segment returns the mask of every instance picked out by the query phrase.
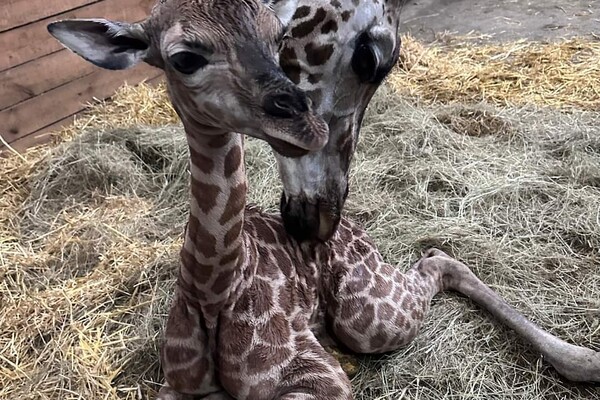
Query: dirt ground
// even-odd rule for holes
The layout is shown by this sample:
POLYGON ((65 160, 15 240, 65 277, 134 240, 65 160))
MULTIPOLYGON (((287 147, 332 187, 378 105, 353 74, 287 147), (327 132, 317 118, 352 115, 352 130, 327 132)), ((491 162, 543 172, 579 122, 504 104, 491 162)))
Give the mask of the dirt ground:
POLYGON ((472 31, 479 33, 491 35, 494 40, 504 41, 525 38, 533 40, 552 40, 564 37, 582 36, 600 38, 600 2, 588 0, 506 0, 502 1, 494 0, 409 0, 404 6, 401 30, 418 38, 429 41, 434 39, 436 33, 447 31, 454 34, 464 35, 472 31))

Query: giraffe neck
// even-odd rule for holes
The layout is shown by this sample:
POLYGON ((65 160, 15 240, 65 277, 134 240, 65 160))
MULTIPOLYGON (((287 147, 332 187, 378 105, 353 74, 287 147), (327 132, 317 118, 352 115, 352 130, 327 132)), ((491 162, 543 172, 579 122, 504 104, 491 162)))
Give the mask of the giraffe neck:
POLYGON ((232 288, 232 283, 244 262, 244 246, 242 234, 247 187, 243 161, 243 138, 241 134, 231 133, 210 136, 185 128, 190 152, 191 194, 190 214, 181 255, 181 265, 178 283, 186 296, 204 309, 207 318, 218 313, 228 298, 232 288))

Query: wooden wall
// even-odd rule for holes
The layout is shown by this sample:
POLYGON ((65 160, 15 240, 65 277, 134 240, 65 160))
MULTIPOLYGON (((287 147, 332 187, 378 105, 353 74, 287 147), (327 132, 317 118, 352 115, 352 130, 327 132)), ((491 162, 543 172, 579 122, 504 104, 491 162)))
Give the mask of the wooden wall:
MULTIPOLYGON (((144 64, 125 71, 107 71, 94 66, 67 50, 47 32, 46 25, 55 20, 74 18, 90 18, 99 17, 136 23, 148 15, 154 0, 0 0, 0 136, 18 151, 47 140, 49 132, 73 121, 74 115, 82 110, 91 100, 108 98, 125 82, 132 84, 154 79, 161 75, 161 71, 144 64)), ((4 146, 0 142, 0 153, 4 146)))

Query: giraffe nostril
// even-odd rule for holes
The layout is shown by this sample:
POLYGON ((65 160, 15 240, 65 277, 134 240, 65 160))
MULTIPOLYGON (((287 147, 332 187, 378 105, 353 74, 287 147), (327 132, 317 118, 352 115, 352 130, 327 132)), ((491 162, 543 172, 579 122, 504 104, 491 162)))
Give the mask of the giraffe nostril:
POLYGON ((294 93, 277 93, 279 94, 270 95, 265 98, 263 102, 263 109, 269 115, 281 118, 290 118, 296 115, 307 111, 308 107, 305 96, 301 93, 300 94, 294 93))

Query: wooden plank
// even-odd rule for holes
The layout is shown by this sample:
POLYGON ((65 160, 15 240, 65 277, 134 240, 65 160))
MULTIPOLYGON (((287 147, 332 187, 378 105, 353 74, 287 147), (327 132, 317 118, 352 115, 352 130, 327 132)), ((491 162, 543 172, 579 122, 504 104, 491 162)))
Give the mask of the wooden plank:
POLYGON ((54 0, 50 1, 46 0, 2 0, 3 4, 0 10, 0 32, 1 32, 54 15, 59 14, 100 0, 54 0))
POLYGON ((0 158, 10 156, 15 151, 22 154, 28 149, 32 147, 49 143, 52 139, 55 132, 63 126, 70 125, 73 121, 74 117, 72 116, 60 121, 61 125, 57 124, 55 129, 47 132, 42 132, 38 134, 34 134, 18 139, 12 143, 9 144, 13 151, 0 144, 0 158))
POLYGON ((112 95, 117 88, 122 85, 124 81, 134 85, 145 79, 152 79, 163 72, 144 64, 129 70, 117 71, 97 70, 91 74, 64 85, 16 105, 0 112, 0 132, 9 144, 16 140, 38 131, 54 123, 83 109, 86 103, 91 102, 93 98, 104 99, 112 95))
POLYGON ((165 82, 165 77, 164 73, 160 73, 157 77, 150 79, 145 83, 148 83, 150 85, 155 86, 163 82, 165 82))
POLYGON ((0 111, 52 89, 93 72, 97 69, 94 65, 77 56, 73 56, 69 50, 65 49, 37 59, 8 70, 0 72, 0 86, 3 91, 2 96, 0 96, 0 111))
MULTIPOLYGON (((64 127, 73 123, 77 114, 73 114, 33 133, 19 138, 10 143, 10 146, 16 151, 20 153, 25 152, 28 148, 49 143, 55 133, 64 127)), ((155 77, 144 81, 148 84, 154 86, 159 84, 165 81, 165 76, 163 72, 157 70, 158 75, 155 77)), ((8 156, 9 155, 14 153, 0 144, 0 157, 8 156)))
POLYGON ((31 60, 44 56, 62 49, 62 45, 47 32, 47 25, 51 22, 62 19, 81 18, 105 18, 122 21, 135 22, 142 20, 149 14, 151 5, 154 0, 104 0, 81 8, 35 22, 0 34, 0 48, 3 54, 0 58, 0 71, 17 66, 31 60))

